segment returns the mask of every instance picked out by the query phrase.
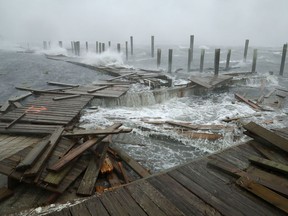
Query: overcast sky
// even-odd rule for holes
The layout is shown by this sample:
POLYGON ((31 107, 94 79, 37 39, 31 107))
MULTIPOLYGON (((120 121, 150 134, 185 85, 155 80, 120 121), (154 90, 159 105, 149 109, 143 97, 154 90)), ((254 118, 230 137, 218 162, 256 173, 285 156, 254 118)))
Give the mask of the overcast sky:
POLYGON ((195 44, 220 45, 243 45, 245 38, 250 39, 250 44, 266 46, 281 46, 288 41, 288 0, 80 0, 0 0, 0 36, 6 40, 21 41, 38 41, 47 40, 56 41, 60 40, 67 41, 75 40, 90 41, 104 41, 122 42, 129 39, 130 34, 134 36, 135 43, 149 44, 150 36, 155 35, 156 43, 183 44, 189 44, 189 35, 195 34, 195 44))

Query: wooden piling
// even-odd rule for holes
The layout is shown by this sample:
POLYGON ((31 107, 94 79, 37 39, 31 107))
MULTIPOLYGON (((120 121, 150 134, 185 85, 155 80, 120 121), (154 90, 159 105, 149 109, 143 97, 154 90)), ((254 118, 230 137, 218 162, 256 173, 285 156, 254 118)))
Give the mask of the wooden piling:
POLYGON ((225 70, 228 71, 230 66, 229 67, 230 63, 231 53, 231 49, 229 49, 227 55, 226 61, 226 65, 225 70))
POLYGON ((157 68, 159 68, 161 64, 161 49, 157 49, 157 68))
POLYGON ((49 41, 48 44, 48 48, 51 49, 51 41, 49 41))
POLYGON ((77 55, 80 56, 80 41, 77 41, 77 55))
POLYGON ((86 52, 88 52, 88 42, 86 40, 86 52))
POLYGON ((287 50, 287 43, 283 45, 282 57, 281 62, 280 71, 279 75, 282 76, 283 76, 285 63, 287 50))
POLYGON ((245 43, 244 54, 243 61, 246 62, 248 50, 249 43, 249 39, 246 39, 245 43))
POLYGON ((75 41, 71 41, 71 51, 73 55, 75 53, 74 42, 75 41))
POLYGON ((151 57, 154 58, 154 36, 151 36, 151 57))
POLYGON ((102 43, 102 52, 105 52, 105 43, 102 43))
POLYGON ((253 54, 252 70, 251 72, 256 72, 256 68, 257 56, 257 49, 254 49, 253 54))
POLYGON ((173 53, 173 49, 169 49, 168 56, 168 73, 172 73, 172 61, 173 53))
POLYGON ((61 47, 62 49, 63 45, 62 41, 57 42, 59 43, 59 47, 61 47))
POLYGON ((193 60, 193 56, 194 42, 194 35, 190 35, 190 42, 191 56, 191 64, 193 60))
POLYGON ((187 70, 188 72, 191 71, 191 62, 192 64, 191 57, 192 57, 191 54, 192 52, 190 48, 188 50, 188 65, 187 70))
POLYGON ((219 68, 220 56, 220 49, 215 49, 215 53, 214 64, 214 75, 217 76, 218 76, 219 72, 219 68))
POLYGON ((99 42, 99 52, 101 55, 102 51, 102 44, 103 43, 99 42))
POLYGON ((201 49, 200 65, 200 72, 203 72, 204 64, 204 63, 205 49, 201 49))
POLYGON ((108 48, 111 48, 111 41, 108 41, 108 48))
POLYGON ((131 56, 133 56, 133 36, 130 36, 130 40, 131 52, 131 56))
POLYGON ((117 43, 117 52, 120 53, 121 51, 121 47, 120 43, 117 43))
POLYGON ((125 42, 126 56, 126 61, 128 61, 128 41, 125 42))
POLYGON ((97 40, 96 43, 96 53, 99 53, 99 45, 97 40))

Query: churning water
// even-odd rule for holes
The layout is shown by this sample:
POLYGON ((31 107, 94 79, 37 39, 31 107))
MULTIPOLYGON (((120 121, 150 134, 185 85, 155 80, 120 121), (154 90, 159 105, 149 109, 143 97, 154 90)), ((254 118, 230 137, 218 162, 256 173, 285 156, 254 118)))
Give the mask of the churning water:
MULTIPOLYGON (((279 78, 279 74, 282 47, 268 48, 258 47, 257 75, 251 77, 234 85, 228 89, 221 89, 217 92, 211 92, 206 95, 180 98, 173 97, 163 88, 157 96, 149 88, 134 84, 127 94, 117 100, 102 100, 97 109, 84 109, 79 126, 87 128, 105 127, 116 122, 122 122, 124 126, 133 128, 133 132, 129 134, 114 136, 114 144, 119 146, 134 158, 154 172, 162 170, 197 158, 245 141, 248 137, 242 136, 242 130, 239 123, 226 123, 221 120, 228 117, 251 116, 242 121, 254 121, 267 127, 283 127, 288 126, 285 118, 288 111, 287 104, 283 104, 282 108, 273 107, 273 111, 257 113, 245 104, 235 101, 234 93, 246 93, 249 98, 256 99, 262 94, 278 87, 287 88, 288 80, 288 66, 286 62, 284 77, 279 78), (196 124, 221 124, 230 128, 216 131, 224 137, 217 140, 191 139, 184 136, 171 129, 171 126, 164 124, 152 124, 148 121, 162 122, 167 121, 186 121, 196 124), (264 125, 272 119, 274 124, 264 125)), ((53 55, 72 55, 69 51, 56 46, 50 50, 42 50, 30 44, 30 48, 36 50, 34 54, 17 53, 21 48, 8 48, 0 50, 0 90, 0 104, 12 95, 22 94, 15 90, 14 86, 37 87, 42 88, 48 80, 83 84, 105 79, 110 76, 75 65, 60 61, 46 59, 43 53, 53 55)), ((176 46, 159 46, 162 50, 162 56, 161 69, 167 70, 168 48, 173 48, 173 71, 180 71, 176 73, 169 74, 176 84, 185 83, 190 75, 199 75, 200 49, 205 48, 205 59, 203 75, 213 73, 214 47, 210 46, 196 46, 193 59, 192 72, 187 72, 187 53, 188 47, 181 45, 176 46)), ((124 53, 117 54, 114 47, 101 54, 96 54, 92 47, 87 54, 83 49, 81 57, 74 57, 86 64, 134 68, 156 69, 156 58, 150 58, 150 47, 135 47, 134 56, 125 61, 124 53)), ((232 53, 230 65, 230 72, 251 71, 252 48, 249 49, 247 61, 243 63, 243 47, 221 47, 221 55, 220 68, 225 68, 227 50, 232 48, 232 53)))

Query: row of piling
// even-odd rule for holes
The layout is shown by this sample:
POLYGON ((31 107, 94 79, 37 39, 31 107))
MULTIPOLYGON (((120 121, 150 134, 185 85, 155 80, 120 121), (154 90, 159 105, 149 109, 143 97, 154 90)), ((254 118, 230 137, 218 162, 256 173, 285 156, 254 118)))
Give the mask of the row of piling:
MULTIPOLYGON (((192 70, 191 66, 193 61, 194 39, 194 35, 190 35, 190 44, 188 50, 188 57, 187 70, 188 72, 192 70)), ((220 55, 221 49, 215 49, 214 70, 215 75, 219 75, 219 69, 220 55)), ((284 71, 287 49, 287 44, 283 44, 281 63, 279 75, 283 75, 284 71)), ((80 56, 80 41, 71 41, 71 50, 75 55, 80 56)), ((168 73, 172 73, 173 49, 168 49, 168 73)), ((100 42, 96 41, 96 53, 99 54, 106 51, 105 43, 100 42)), ((253 54, 252 67, 251 72, 256 72, 257 54, 257 49, 253 49, 253 54)), ((205 49, 201 49, 200 63, 200 67, 199 71, 203 73, 204 66, 205 49)), ((244 53, 243 58, 243 62, 246 62, 247 58, 249 44, 249 40, 247 38, 245 41, 244 53)), ((226 65, 224 70, 228 71, 230 67, 231 49, 228 49, 226 60, 226 65)), ((155 37, 151 35, 151 57, 154 58, 155 46, 155 37)), ((157 68, 159 68, 161 64, 161 53, 162 53, 161 49, 157 49, 157 61, 156 59, 157 64, 157 68)), ((130 54, 132 57, 134 53, 133 36, 130 36, 130 54)), ((125 41, 125 51, 126 61, 128 61, 129 51, 129 45, 128 41, 125 41)), ((50 42, 43 41, 43 48, 46 49, 50 48, 51 46, 50 42)), ((121 44, 117 42, 117 52, 120 53, 121 51, 121 44)), ((88 42, 86 42, 86 52, 89 52, 88 42)), ((59 41, 59 47, 63 47, 62 41, 59 41)), ((108 43, 108 48, 111 48, 111 40, 108 43)))

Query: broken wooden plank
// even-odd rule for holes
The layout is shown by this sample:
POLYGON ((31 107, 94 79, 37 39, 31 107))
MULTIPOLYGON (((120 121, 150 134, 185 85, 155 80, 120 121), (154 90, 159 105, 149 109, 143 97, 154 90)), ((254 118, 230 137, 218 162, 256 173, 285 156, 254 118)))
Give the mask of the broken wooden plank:
POLYGON ((122 158, 136 173, 142 177, 146 177, 150 175, 151 174, 136 161, 126 153, 118 147, 114 146, 113 147, 109 147, 118 154, 118 156, 122 158))
POLYGON ((8 101, 7 101, 1 106, 0 111, 1 112, 6 112, 10 106, 10 102, 8 101))
POLYGON ((244 97, 236 93, 235 94, 235 98, 245 103, 254 109, 259 110, 263 109, 262 108, 256 104, 252 102, 244 97))
POLYGON ((94 92, 110 87, 107 85, 105 86, 103 86, 97 87, 87 91, 89 93, 94 93, 94 92))
POLYGON ((46 140, 43 140, 34 147, 25 157, 16 167, 16 170, 25 170, 32 167, 35 163, 37 159, 38 159, 48 146, 50 144, 50 140, 48 139, 44 139, 46 140))
POLYGON ((84 196, 88 196, 92 195, 95 191, 95 185, 101 168, 106 155, 109 144, 110 143, 105 142, 101 142, 96 148, 95 152, 96 156, 91 157, 88 167, 78 188, 77 193, 79 195, 84 196))
POLYGON ((77 84, 70 84, 66 83, 56 82, 48 81, 47 84, 52 85, 62 86, 69 87, 79 87, 79 85, 77 84))
POLYGON ((106 156, 104 160, 100 170, 101 174, 109 173, 113 171, 113 166, 111 161, 107 155, 106 156))
POLYGON ((105 80, 110 81, 111 81, 121 78, 136 74, 138 73, 136 72, 131 72, 133 73, 129 73, 115 77, 108 79, 105 80))
POLYGON ((27 97, 32 95, 32 93, 30 92, 27 93, 16 97, 9 98, 9 102, 18 102, 18 101, 23 99, 27 97))
POLYGON ((188 131, 177 131, 178 134, 189 138, 192 139, 199 139, 216 140, 224 137, 220 134, 212 133, 199 133, 188 131))
POLYGON ((229 118, 228 116, 226 119, 222 119, 222 121, 226 122, 237 121, 243 118, 249 118, 255 116, 262 116, 262 114, 261 113, 257 113, 255 114, 249 115, 237 117, 229 118))
POLYGON ((276 91, 276 90, 277 89, 274 89, 272 90, 263 97, 268 98, 276 91))
POLYGON ((19 108, 23 106, 20 102, 16 101, 11 103, 17 108, 19 108))
POLYGON ((21 120, 21 118, 22 118, 27 114, 25 113, 22 114, 17 118, 10 123, 6 126, 5 125, 5 129, 7 129, 14 125, 17 121, 21 120))
POLYGON ((31 169, 29 169, 24 172, 24 176, 35 176, 41 170, 43 166, 49 158, 54 149, 58 142, 60 138, 63 131, 64 131, 64 127, 58 127, 60 128, 56 129, 49 139, 50 143, 48 147, 37 161, 37 163, 35 163, 31 169))
POLYGON ((0 190, 0 202, 10 197, 14 194, 14 192, 6 187, 1 187, 0 190))
POLYGON ((266 159, 255 156, 251 156, 250 158, 249 156, 249 161, 253 163, 254 164, 258 165, 267 169, 275 171, 288 175, 288 166, 284 164, 277 162, 276 162, 266 159))
POLYGON ((242 187, 259 197, 287 213, 288 213, 288 207, 287 202, 288 204, 288 199, 269 189, 248 179, 247 177, 242 177, 236 181, 237 184, 242 187))
POLYGON ((281 98, 286 98, 286 94, 280 93, 282 92, 277 92, 276 95, 277 96, 281 98))
MULTIPOLYGON (((102 141, 107 135, 103 135, 103 136, 96 138, 94 138, 90 139, 81 145, 77 147, 69 152, 55 163, 46 169, 50 170, 48 171, 52 171, 56 172, 60 170, 69 164, 69 162, 77 157, 85 151, 95 145, 102 141)), ((121 123, 117 123, 107 128, 108 129, 115 129, 119 128, 122 124, 121 123)))
POLYGON ((62 135, 62 136, 69 137, 77 136, 94 135, 102 135, 113 134, 124 133, 128 133, 132 131, 132 129, 109 129, 105 128, 107 129, 103 129, 87 130, 75 130, 72 132, 67 132, 62 135))
POLYGON ((265 141, 270 143, 275 146, 287 152, 288 152, 288 140, 283 137, 276 134, 269 130, 268 130, 253 122, 251 122, 243 126, 246 130, 259 137, 265 141))
POLYGON ((187 79, 190 80, 192 82, 197 84, 201 86, 209 89, 213 87, 213 86, 207 83, 206 83, 195 77, 187 79))
POLYGON ((122 175, 125 182, 125 183, 129 183, 130 182, 125 169, 124 169, 123 165, 119 160, 118 165, 122 175))
POLYGON ((108 181, 110 184, 112 188, 117 187, 121 185, 121 183, 118 177, 115 173, 111 172, 113 173, 109 173, 108 177, 108 181))
POLYGON ((54 97, 53 100, 55 101, 68 99, 73 98, 74 98, 82 96, 79 94, 75 94, 77 95, 71 95, 58 97, 54 97))

